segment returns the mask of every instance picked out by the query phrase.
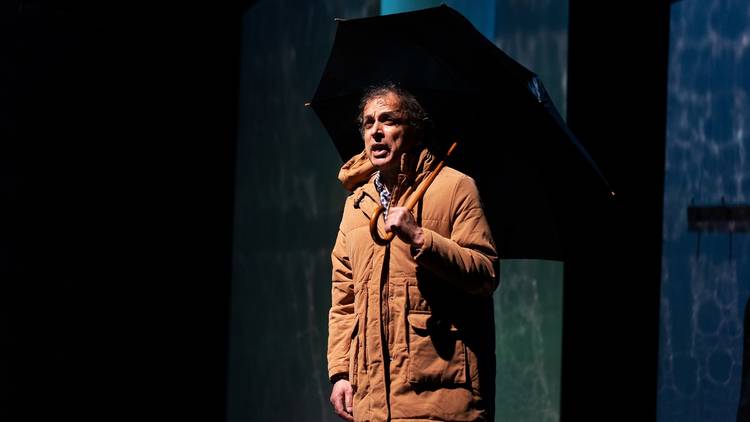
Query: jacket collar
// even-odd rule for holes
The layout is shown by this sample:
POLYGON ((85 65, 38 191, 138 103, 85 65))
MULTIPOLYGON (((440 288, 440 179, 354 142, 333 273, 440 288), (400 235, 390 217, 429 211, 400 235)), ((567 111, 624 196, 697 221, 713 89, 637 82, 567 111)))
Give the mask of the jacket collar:
MULTIPOLYGON (((398 177, 399 185, 409 185, 420 182, 432 169, 436 163, 435 157, 428 148, 424 147, 403 154, 401 158, 400 168, 400 172, 398 177)), ((358 187, 367 182, 371 182, 377 170, 372 164, 367 156, 366 152, 365 150, 354 156, 345 163, 341 168, 339 172, 338 177, 345 189, 351 192, 355 191, 358 187)))
MULTIPOLYGON (((362 210, 369 219, 375 207, 380 205, 380 196, 374 184, 377 169, 371 164, 364 151, 346 162, 342 167, 339 173, 339 179, 345 188, 353 193, 354 197, 353 206, 362 210), (370 198, 366 205, 362 202, 366 197, 370 198)), ((425 147, 403 155, 401 161, 401 170, 398 176, 399 183, 391 194, 391 203, 403 204, 405 200, 414 190, 413 186, 417 186, 431 171, 436 164, 435 156, 425 147)))
POLYGON ((422 179, 430 173, 436 164, 435 156, 427 147, 423 147, 402 155, 401 160, 401 170, 398 179, 402 189, 407 186, 416 185, 420 183, 422 179))

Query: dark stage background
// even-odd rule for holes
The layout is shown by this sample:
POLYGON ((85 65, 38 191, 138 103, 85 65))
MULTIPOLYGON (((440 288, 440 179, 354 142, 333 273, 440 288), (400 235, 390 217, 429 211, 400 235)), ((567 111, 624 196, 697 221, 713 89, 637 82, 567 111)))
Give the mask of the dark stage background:
MULTIPOLYGON (((322 67, 288 68, 243 57, 241 40, 289 25, 281 40, 322 44, 333 34, 314 30, 340 11, 351 16, 377 13, 377 3, 334 2, 302 17, 292 13, 243 27, 248 8, 277 7, 285 2, 198 3, 194 6, 72 1, 14 1, 1 3, 0 185, 4 200, 0 245, 2 318, 1 419, 14 421, 72 418, 79 420, 158 419, 224 420, 237 414, 250 420, 330 420, 323 409, 328 391, 298 389, 302 378, 323 377, 324 351, 312 346, 325 338, 324 326, 313 327, 317 337, 300 337, 299 325, 322 312, 324 298, 307 289, 306 281, 328 272, 326 247, 303 253, 303 245, 331 244, 317 238, 334 235, 308 219, 335 225, 340 212, 315 205, 344 196, 339 187, 321 179, 335 176, 336 160, 315 162, 309 173, 295 173, 293 165, 317 154, 305 140, 323 128, 312 126, 301 107, 291 115, 288 140, 246 131, 249 123, 271 122, 275 108, 241 116, 242 99, 262 95, 278 106, 296 107, 308 99, 314 86, 293 76, 298 72, 317 74, 322 67), (280 76, 275 85, 257 86, 239 83, 243 60, 280 76), (229 323, 235 306, 262 307, 261 318, 239 331, 229 323), (265 265, 246 290, 232 290, 232 276, 238 265, 265 265), (245 353, 229 354, 229 345, 235 335, 258 339, 245 353), (255 190, 252 196, 234 196, 246 187, 235 183, 235 172, 246 172, 255 190), (299 340, 300 348, 269 347, 281 337, 299 340), (254 261, 233 263, 232 247, 239 247, 254 261), (251 228, 253 238, 234 238, 239 222, 251 228), (276 273, 300 284, 268 283, 276 273), (271 250, 284 250, 280 260, 262 259, 271 250), (239 133, 253 140, 244 149, 237 146, 239 133), (310 264, 300 268, 283 265, 289 258, 310 264), (243 204, 254 210, 246 216, 234 212, 243 204), (279 96, 275 88, 290 88, 295 95, 279 96), (295 289, 302 301, 291 302, 287 293, 295 289), (240 169, 234 165, 242 159, 254 165, 240 169), (269 391, 283 398, 269 404, 269 391), (311 196, 311 183, 322 190, 311 196), (291 167, 279 165, 282 154, 291 167)), ((618 199, 606 207, 591 209, 591 224, 575 245, 579 257, 565 264, 561 420, 654 420, 656 416, 658 321, 664 164, 669 3, 645 2, 611 11, 607 5, 571 0, 569 9, 566 104, 567 119, 618 192, 618 199)), ((301 60, 313 53, 302 48, 294 53, 301 60)))
POLYGON ((239 16, 246 4, 202 2, 169 6, 152 2, 36 1, 3 1, 0 13, 2 24, 0 71, 0 168, 2 172, 1 291, 2 326, 1 419, 5 421, 74 420, 223 420, 225 412, 227 329, 231 259, 232 218, 240 30, 239 16))

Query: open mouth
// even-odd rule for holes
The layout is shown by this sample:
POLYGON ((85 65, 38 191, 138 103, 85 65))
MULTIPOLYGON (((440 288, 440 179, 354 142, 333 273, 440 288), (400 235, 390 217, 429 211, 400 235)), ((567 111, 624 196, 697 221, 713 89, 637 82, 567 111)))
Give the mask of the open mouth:
POLYGON ((387 146, 380 144, 376 144, 371 146, 371 155, 376 158, 383 158, 387 156, 390 150, 387 146))

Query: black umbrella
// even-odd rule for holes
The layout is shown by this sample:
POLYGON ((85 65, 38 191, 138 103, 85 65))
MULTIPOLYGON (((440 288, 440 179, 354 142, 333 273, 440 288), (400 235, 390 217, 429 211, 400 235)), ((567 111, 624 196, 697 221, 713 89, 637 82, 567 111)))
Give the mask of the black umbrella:
POLYGON ((576 228, 572 224, 580 224, 581 204, 589 197, 605 197, 611 190, 595 164, 561 119, 538 77, 499 49, 458 12, 447 5, 413 12, 350 20, 339 20, 335 41, 320 83, 310 103, 331 136, 342 158, 346 160, 362 150, 363 144, 356 123, 357 107, 361 96, 368 87, 389 81, 396 82, 414 94, 433 118, 435 127, 432 139, 434 149, 447 148, 447 144, 458 138, 460 146, 448 164, 474 177, 478 185, 502 258, 565 259, 565 238, 575 235, 576 228))

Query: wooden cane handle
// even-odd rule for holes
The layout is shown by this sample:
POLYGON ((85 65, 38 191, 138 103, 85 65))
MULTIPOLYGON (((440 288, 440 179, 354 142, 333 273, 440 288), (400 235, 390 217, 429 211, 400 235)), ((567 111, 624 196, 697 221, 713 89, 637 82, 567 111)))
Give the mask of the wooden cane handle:
POLYGON ((380 216, 385 210, 385 209, 381 204, 376 210, 370 221, 369 226, 372 239, 377 244, 381 246, 385 246, 393 240, 394 236, 394 232, 387 232, 384 238, 381 238, 378 231, 377 223, 380 216))

